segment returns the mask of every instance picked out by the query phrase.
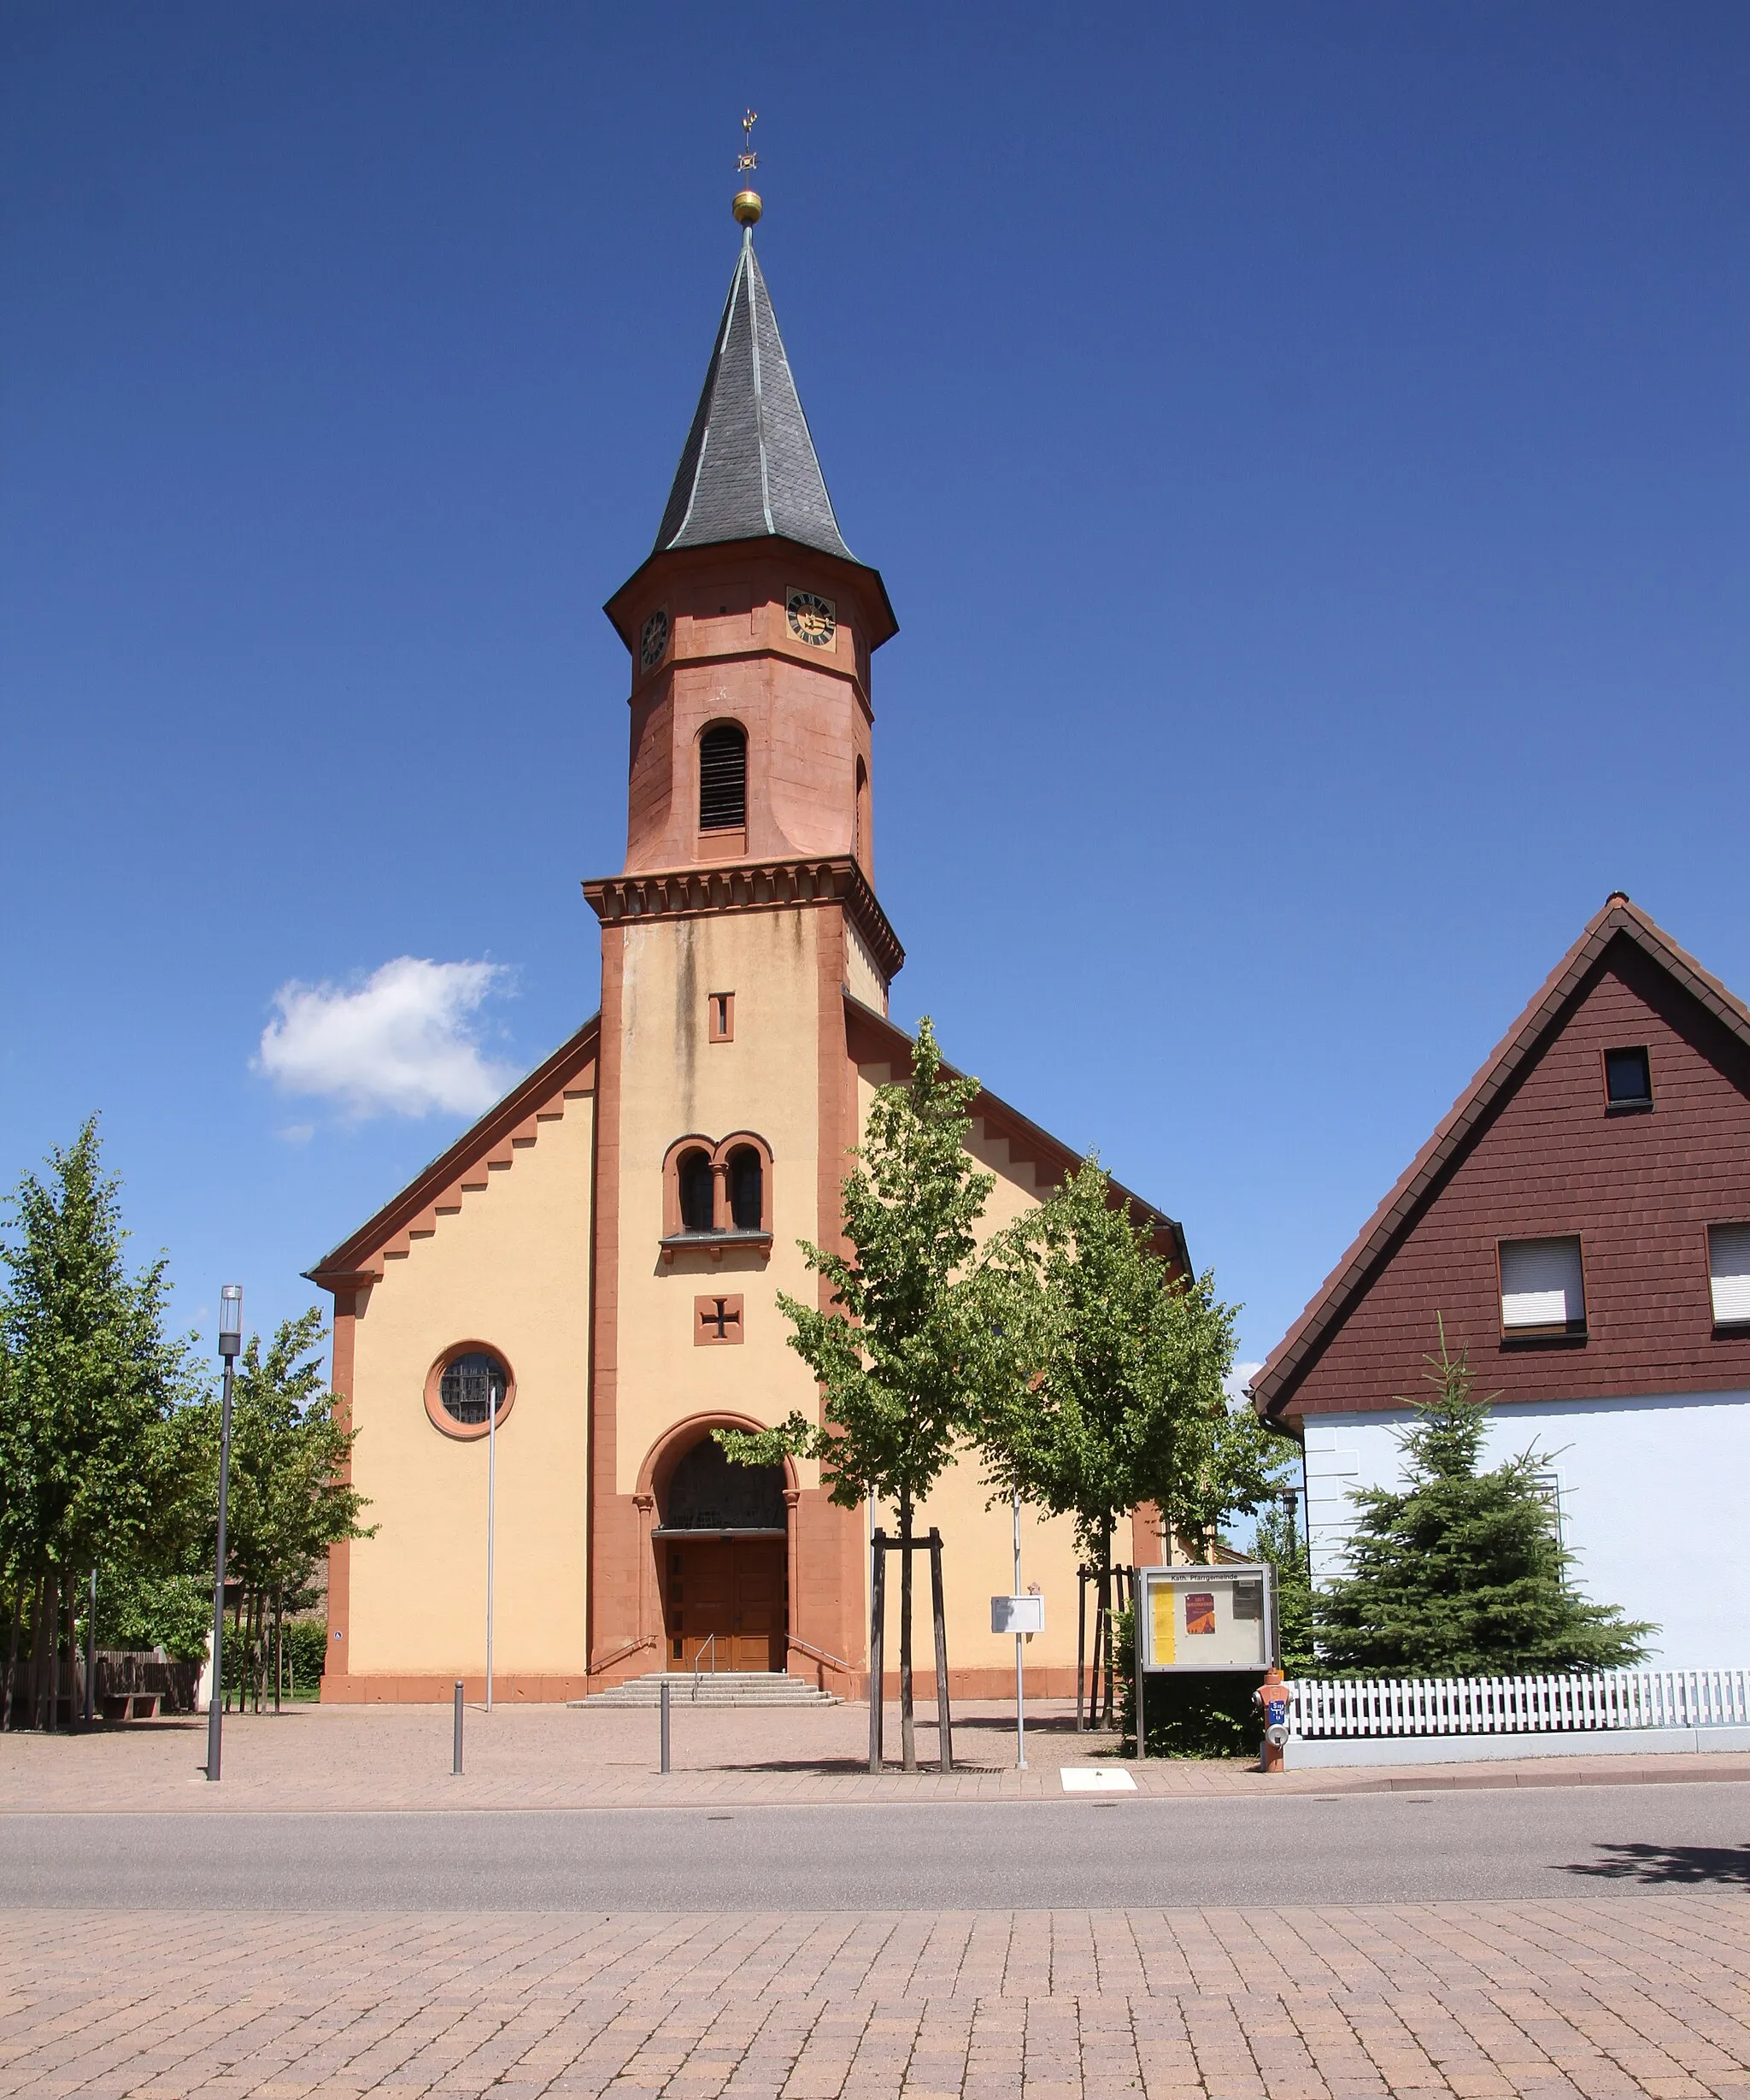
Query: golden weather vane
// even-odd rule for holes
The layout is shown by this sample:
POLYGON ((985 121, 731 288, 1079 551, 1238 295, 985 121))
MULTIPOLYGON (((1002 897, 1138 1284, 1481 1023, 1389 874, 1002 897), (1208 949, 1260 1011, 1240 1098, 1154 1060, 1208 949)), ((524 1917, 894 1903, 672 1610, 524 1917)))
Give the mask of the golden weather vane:
MULTIPOLYGON (((759 156, 751 144, 752 129, 758 119, 758 114, 750 109, 745 111, 742 122, 743 135, 743 148, 737 159, 736 168, 738 175, 747 176, 758 168, 759 156)), ((743 226, 750 229, 761 215, 762 203, 758 193, 749 186, 744 186, 735 197, 732 208, 735 219, 743 226)))

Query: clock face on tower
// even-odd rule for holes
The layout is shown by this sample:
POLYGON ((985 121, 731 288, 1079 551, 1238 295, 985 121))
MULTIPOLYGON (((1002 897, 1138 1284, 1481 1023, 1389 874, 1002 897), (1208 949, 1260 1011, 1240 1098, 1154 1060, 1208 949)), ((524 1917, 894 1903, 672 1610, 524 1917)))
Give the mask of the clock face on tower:
POLYGON ((831 647, 836 633, 836 606, 833 601, 804 590, 790 589, 787 593, 788 625, 791 632, 803 642, 818 648, 831 647))
POLYGON ((641 632, 640 655, 640 672, 648 673, 661 662, 667 649, 670 629, 669 617, 665 609, 658 609, 651 613, 644 622, 641 632))

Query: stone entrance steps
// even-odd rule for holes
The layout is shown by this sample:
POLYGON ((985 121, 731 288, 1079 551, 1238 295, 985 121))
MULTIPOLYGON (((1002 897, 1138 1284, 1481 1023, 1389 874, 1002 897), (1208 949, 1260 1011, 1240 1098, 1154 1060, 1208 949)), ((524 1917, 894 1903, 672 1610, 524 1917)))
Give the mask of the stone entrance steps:
MULTIPOLYGON (((724 1707, 818 1707, 842 1703, 838 1697, 800 1678, 779 1673, 704 1672, 696 1679, 696 1704, 724 1707)), ((656 1672, 626 1680, 585 1700, 568 1703, 575 1706, 654 1708, 660 1704, 661 1687, 666 1681, 671 1687, 671 1702, 676 1707, 693 1705, 696 1682, 692 1671, 656 1672)))

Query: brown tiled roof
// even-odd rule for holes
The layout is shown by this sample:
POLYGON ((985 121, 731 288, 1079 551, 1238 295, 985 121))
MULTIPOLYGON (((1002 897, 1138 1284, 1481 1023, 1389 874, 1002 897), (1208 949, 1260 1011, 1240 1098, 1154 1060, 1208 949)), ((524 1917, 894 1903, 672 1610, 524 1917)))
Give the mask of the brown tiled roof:
POLYGON ((1254 1403, 1266 1418, 1279 1416, 1289 1408, 1301 1382, 1406 1234, 1465 1155, 1520 1070, 1561 1026, 1570 1002, 1614 940, 1630 941, 1726 1029, 1750 1048, 1750 1010, 1618 891, 1607 899, 1377 1209, 1335 1269, 1252 1381, 1254 1403))

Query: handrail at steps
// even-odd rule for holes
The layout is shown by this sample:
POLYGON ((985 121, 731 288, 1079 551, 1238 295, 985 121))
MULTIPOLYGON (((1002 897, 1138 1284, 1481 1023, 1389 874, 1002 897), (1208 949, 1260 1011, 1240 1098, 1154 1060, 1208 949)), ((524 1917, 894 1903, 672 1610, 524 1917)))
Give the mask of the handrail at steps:
POLYGON ((704 1656, 708 1650, 711 1653, 713 1661, 713 1674, 715 1675, 714 1650, 715 1634, 714 1631, 696 1654, 692 1682, 692 1703, 697 1703, 700 1673, 704 1656))
POLYGON ((786 1634, 787 1645, 849 1674, 853 1674, 854 1667, 847 1662, 820 1649, 793 1634, 786 1634))
POLYGON ((620 1660, 643 1649, 656 1645, 655 1635, 642 1635, 627 1640, 599 1659, 589 1668, 588 1675, 599 1675, 620 1660))

